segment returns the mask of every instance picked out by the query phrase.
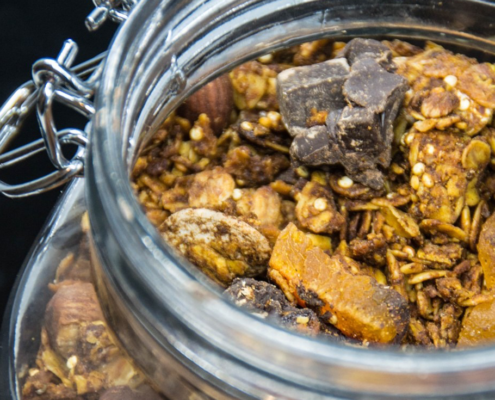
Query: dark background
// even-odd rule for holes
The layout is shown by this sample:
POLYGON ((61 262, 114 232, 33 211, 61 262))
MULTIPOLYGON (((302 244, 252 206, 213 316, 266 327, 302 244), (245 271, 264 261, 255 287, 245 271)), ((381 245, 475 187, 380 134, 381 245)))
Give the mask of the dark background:
MULTIPOLYGON (((92 57, 107 49, 117 25, 108 20, 99 31, 91 33, 85 28, 84 21, 93 8, 92 0, 0 0, 0 106, 17 87, 31 78, 31 66, 37 59, 45 57, 56 58, 65 39, 71 38, 80 46, 75 65, 92 57)), ((21 199, 10 199, 0 194, 0 322, 10 293, 16 277, 29 251, 62 190, 58 188, 44 194, 21 199)), ((17 183, 40 176, 53 169, 46 157, 39 156, 32 161, 7 170, 0 170, 0 179, 9 183, 17 183)), ((55 108, 54 113, 57 127, 84 127, 85 119, 64 108, 55 108)), ((36 119, 33 115, 26 123, 21 132, 22 138, 13 142, 12 147, 40 138, 36 119)), ((71 149, 65 149, 69 157, 71 149)))

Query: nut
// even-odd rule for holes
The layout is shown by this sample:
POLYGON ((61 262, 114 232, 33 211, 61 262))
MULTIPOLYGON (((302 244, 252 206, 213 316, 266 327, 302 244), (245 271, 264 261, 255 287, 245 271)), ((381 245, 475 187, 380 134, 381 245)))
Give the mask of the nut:
POLYGON ((233 97, 233 90, 229 75, 223 75, 204 86, 187 99, 178 110, 178 114, 193 122, 197 119, 199 115, 203 113, 207 114, 210 119, 213 131, 217 134, 221 133, 223 129, 227 126, 230 121, 230 117, 234 106, 233 97))

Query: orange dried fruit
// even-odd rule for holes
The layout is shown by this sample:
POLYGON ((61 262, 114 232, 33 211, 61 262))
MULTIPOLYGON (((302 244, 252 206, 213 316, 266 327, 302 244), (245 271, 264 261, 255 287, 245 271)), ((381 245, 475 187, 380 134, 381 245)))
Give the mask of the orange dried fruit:
POLYGON ((483 269, 487 288, 491 289, 495 287, 495 213, 490 216, 490 218, 483 224, 479 238, 479 242, 477 247, 481 264, 483 269))
POLYGON ((458 346, 476 346, 493 343, 495 340, 495 300, 491 300, 477 305, 466 312, 465 316, 462 323, 462 327, 459 338, 458 346))
POLYGON ((321 249, 315 246, 305 233, 297 229, 292 223, 282 231, 276 243, 270 261, 269 275, 284 292, 289 299, 294 299, 300 306, 313 308, 321 318, 331 323, 347 336, 376 343, 398 343, 406 332, 409 321, 409 312, 407 301, 397 292, 389 287, 381 285, 364 271, 356 261, 338 254, 331 257, 321 249))

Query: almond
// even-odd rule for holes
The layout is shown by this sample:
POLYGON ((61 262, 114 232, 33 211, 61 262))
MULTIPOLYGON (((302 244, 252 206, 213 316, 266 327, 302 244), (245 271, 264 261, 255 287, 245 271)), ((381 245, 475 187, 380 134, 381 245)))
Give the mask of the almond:
POLYGON ((187 99, 178 110, 178 114, 188 119, 193 123, 201 113, 207 114, 211 121, 212 128, 216 134, 220 134, 224 128, 228 126, 234 105, 233 98, 233 88, 230 79, 228 75, 222 75, 200 89, 187 99))

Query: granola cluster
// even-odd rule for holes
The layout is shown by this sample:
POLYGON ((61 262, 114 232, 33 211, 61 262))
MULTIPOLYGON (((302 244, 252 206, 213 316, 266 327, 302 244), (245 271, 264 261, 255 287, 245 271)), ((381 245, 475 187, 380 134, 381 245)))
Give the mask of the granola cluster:
MULTIPOLYGON (((211 121, 217 117, 211 107, 192 121, 181 109, 169 116, 138 158, 132 174, 133 187, 147 215, 171 244, 225 288, 235 281, 236 302, 252 311, 263 309, 255 292, 262 290, 264 300, 272 292, 279 305, 274 315, 280 320, 281 310, 306 310, 318 315, 321 330, 365 344, 394 343, 442 348, 480 344, 495 339, 495 323, 489 322, 495 311, 493 303, 495 222, 491 222, 495 184, 492 172, 495 147, 495 128, 491 127, 495 98, 495 66, 454 53, 428 41, 424 49, 402 41, 361 41, 348 48, 345 43, 320 40, 270 54, 241 65, 228 74, 233 109, 223 130, 215 130, 211 121), (316 84, 311 66, 344 57, 355 58, 356 44, 376 49, 373 62, 405 80, 409 87, 394 122, 388 167, 379 167, 384 185, 367 185, 348 175, 346 164, 305 163, 295 159, 291 147, 295 140, 285 122, 297 119, 297 136, 316 137, 328 121, 329 113, 313 107, 301 115, 295 103, 279 105, 277 78, 283 73, 283 85, 293 93, 302 93, 297 81, 290 83, 291 67, 304 74, 311 91, 316 84), (274 283, 283 293, 288 304, 279 301, 280 294, 266 282, 274 283), (253 247, 259 250, 256 259, 251 255, 253 247)), ((357 106, 348 99, 341 99, 346 110, 357 106)), ((308 331, 315 333, 313 313, 308 331)), ((292 328, 305 332, 297 323, 292 328)))

